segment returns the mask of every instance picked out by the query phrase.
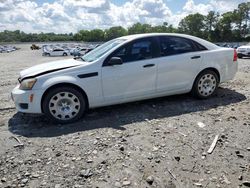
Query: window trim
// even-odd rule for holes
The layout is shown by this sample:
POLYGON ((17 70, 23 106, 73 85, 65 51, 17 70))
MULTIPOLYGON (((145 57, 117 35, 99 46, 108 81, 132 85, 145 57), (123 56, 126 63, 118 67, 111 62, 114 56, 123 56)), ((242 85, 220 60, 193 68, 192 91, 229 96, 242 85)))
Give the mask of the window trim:
MULTIPOLYGON (((146 40, 150 40, 152 43, 153 47, 152 58, 149 59, 159 58, 158 57, 160 56, 160 50, 159 45, 157 39, 157 37, 153 36, 149 36, 151 37, 142 37, 144 38, 135 39, 124 44, 115 50, 109 55, 107 56, 103 62, 102 66, 105 67, 105 66, 109 66, 108 63, 108 62, 111 58, 116 53, 120 50, 125 47, 129 48, 129 51, 131 51, 132 45, 133 44, 136 42, 144 41, 146 40)), ((123 64, 131 63, 139 61, 146 61, 144 60, 139 60, 135 61, 126 62, 123 64)), ((147 58, 146 60, 148 60, 147 58)))

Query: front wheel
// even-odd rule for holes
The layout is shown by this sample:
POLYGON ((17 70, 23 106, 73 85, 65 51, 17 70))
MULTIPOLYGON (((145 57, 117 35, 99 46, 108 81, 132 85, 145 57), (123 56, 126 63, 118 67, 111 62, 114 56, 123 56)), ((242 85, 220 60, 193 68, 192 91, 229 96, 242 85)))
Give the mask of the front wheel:
POLYGON ((48 92, 48 93, 45 97, 42 104, 45 115, 51 120, 56 123, 66 124, 67 123, 71 123, 76 121, 80 119, 84 113, 86 109, 86 101, 81 92, 76 89, 72 87, 59 87, 61 88, 56 88, 48 92))
POLYGON ((199 74, 195 81, 193 86, 192 93, 195 97, 202 99, 204 99, 208 98, 213 95, 214 95, 217 89, 219 84, 219 80, 218 76, 214 71, 210 70, 206 70, 199 74))

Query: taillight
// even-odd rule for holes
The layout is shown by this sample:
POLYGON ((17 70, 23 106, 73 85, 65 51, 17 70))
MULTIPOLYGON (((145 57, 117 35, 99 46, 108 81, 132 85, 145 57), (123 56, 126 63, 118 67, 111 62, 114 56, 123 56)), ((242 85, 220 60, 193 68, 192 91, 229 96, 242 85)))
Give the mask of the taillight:
POLYGON ((235 48, 234 50, 234 54, 233 61, 236 62, 238 58, 237 53, 235 48))

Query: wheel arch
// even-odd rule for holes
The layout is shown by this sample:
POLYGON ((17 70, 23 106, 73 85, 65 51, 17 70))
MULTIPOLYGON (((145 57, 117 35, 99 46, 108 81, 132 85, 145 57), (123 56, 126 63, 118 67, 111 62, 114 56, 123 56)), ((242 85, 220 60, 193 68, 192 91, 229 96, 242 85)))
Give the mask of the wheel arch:
POLYGON ((193 86, 195 82, 195 81, 198 77, 198 76, 204 72, 205 71, 209 70, 215 72, 217 75, 219 80, 218 81, 220 84, 221 76, 219 71, 217 71, 219 70, 213 67, 210 67, 206 68, 199 72, 199 75, 198 73, 193 82, 193 86))
POLYGON ((43 104, 44 99, 45 97, 48 93, 50 91, 56 88, 63 86, 66 87, 64 86, 72 87, 76 89, 82 93, 84 98, 85 98, 86 102, 86 107, 88 110, 89 106, 89 102, 88 97, 85 91, 79 86, 78 85, 66 82, 62 83, 58 83, 53 85, 46 89, 46 90, 43 94, 42 96, 40 106, 41 104, 41 109, 42 113, 44 113, 43 104))

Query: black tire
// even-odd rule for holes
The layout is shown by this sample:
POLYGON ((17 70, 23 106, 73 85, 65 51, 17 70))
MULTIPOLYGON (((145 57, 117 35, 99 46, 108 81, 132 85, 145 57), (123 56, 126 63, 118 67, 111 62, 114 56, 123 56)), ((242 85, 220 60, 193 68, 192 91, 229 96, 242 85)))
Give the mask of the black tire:
POLYGON ((67 53, 63 53, 63 56, 67 56, 67 53))
POLYGON ((199 74, 195 80, 195 81, 193 85, 192 91, 191 92, 194 97, 201 99, 206 99, 214 95, 217 91, 217 90, 219 83, 219 77, 216 72, 215 72, 211 70, 205 70, 203 71, 199 74), (211 90, 212 90, 210 94, 210 91, 205 93, 207 94, 206 95, 201 93, 203 91, 200 91, 201 89, 199 85, 199 82, 201 85, 202 80, 200 79, 204 79, 205 75, 206 76, 208 75, 212 75, 215 79, 213 84, 215 84, 215 86, 213 86, 211 90))
POLYGON ((76 89, 73 87, 59 87, 51 90, 47 93, 42 102, 42 108, 44 113, 49 120, 55 123, 62 124, 66 124, 75 122, 81 118, 86 110, 87 106, 86 104, 87 104, 86 100, 82 93, 77 89, 76 89), (79 99, 80 105, 80 109, 78 113, 71 119, 65 120, 58 119, 55 117, 53 115, 50 111, 49 104, 50 106, 50 101, 52 97, 61 92, 69 92, 73 94, 79 99))
POLYGON ((238 58, 241 59, 244 57, 240 54, 238 54, 238 58))

